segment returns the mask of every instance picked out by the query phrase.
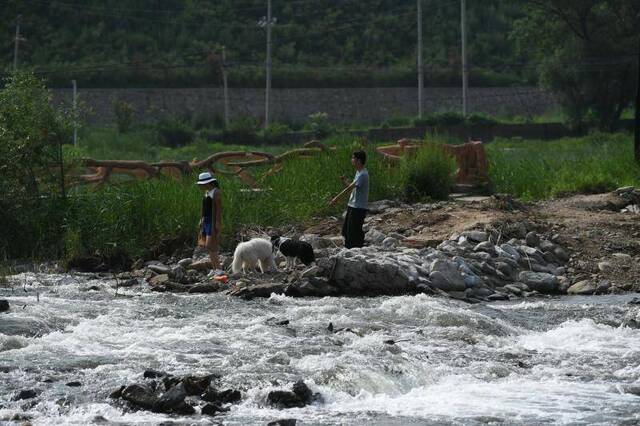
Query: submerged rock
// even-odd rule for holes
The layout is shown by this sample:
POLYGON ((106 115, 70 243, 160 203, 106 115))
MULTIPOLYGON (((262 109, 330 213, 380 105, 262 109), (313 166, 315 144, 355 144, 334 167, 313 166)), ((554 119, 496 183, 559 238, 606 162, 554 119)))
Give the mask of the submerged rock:
POLYGON ((34 398, 38 395, 38 391, 37 391, 33 389, 25 389, 27 390, 22 390, 15 394, 13 398, 13 401, 25 400, 34 398))
POLYGON ((294 384, 291 391, 285 391, 279 390, 270 392, 267 397, 267 402, 273 406, 280 409, 284 408, 303 407, 311 403, 313 398, 313 393, 303 381, 300 380, 294 384))
POLYGON ((215 416, 217 413, 230 411, 229 410, 229 408, 225 408, 219 405, 215 404, 207 404, 203 406, 201 410, 201 414, 204 415, 215 416))
POLYGON ((213 388, 209 388, 202 395, 201 399, 205 401, 220 405, 222 404, 239 402, 241 399, 241 393, 239 390, 227 389, 223 391, 218 391, 213 388))
POLYGON ((268 423, 267 422, 267 426, 296 426, 297 422, 297 419, 277 419, 279 420, 272 421, 268 423))

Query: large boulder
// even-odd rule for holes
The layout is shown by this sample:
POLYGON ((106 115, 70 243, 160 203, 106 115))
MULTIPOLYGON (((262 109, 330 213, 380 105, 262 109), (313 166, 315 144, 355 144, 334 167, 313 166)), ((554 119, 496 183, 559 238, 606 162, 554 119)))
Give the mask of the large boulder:
POLYGON ((582 280, 570 286, 567 290, 567 294, 574 295, 590 295, 595 293, 597 289, 597 285, 589 280, 582 280))
POLYGON ((457 264, 451 261, 440 259, 435 259, 430 266, 430 271, 429 278, 433 286, 445 291, 464 291, 466 288, 464 277, 460 272, 457 264))
POLYGON ((330 283, 337 288, 341 294, 350 295, 392 295, 412 293, 417 291, 417 274, 412 274, 410 268, 396 258, 395 253, 386 255, 371 248, 344 250, 331 257, 334 263, 329 279, 330 283))
POLYGON ((121 393, 121 398, 131 403, 135 407, 140 409, 151 410, 153 409, 158 399, 156 394, 149 386, 142 384, 133 384, 126 387, 121 393))
POLYGON ((524 283, 530 288, 541 293, 553 294, 559 291, 558 277, 549 273, 541 272, 521 271, 519 275, 519 281, 524 283))

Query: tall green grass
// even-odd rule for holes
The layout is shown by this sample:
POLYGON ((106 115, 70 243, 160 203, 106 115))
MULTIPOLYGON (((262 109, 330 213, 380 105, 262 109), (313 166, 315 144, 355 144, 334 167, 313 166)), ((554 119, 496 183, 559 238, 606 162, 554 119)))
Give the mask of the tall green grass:
MULTIPOLYGON (((66 255, 70 257, 88 254, 96 254, 107 257, 120 253, 133 257, 139 256, 168 238, 195 241, 200 211, 201 189, 196 185, 195 177, 178 181, 163 179, 125 183, 118 186, 106 186, 99 189, 79 188, 72 196, 65 229, 66 255)), ((335 214, 343 210, 347 200, 335 207, 328 207, 328 201, 343 188, 339 178, 343 174, 350 177, 355 173, 350 164, 351 153, 357 147, 343 145, 335 151, 303 158, 298 157, 287 160, 280 172, 266 176, 267 167, 256 171, 261 191, 253 191, 237 179, 220 176, 222 195, 223 248, 234 245, 235 234, 244 226, 276 226, 294 223, 307 223, 315 215, 335 214)), ((395 198, 401 194, 403 176, 399 169, 388 165, 370 150, 367 166, 371 177, 370 199, 395 198)))
POLYGON ((588 193, 608 191, 620 186, 633 185, 640 186, 640 166, 634 161, 632 137, 628 134, 595 134, 582 138, 567 138, 555 141, 538 141, 502 140, 486 145, 490 164, 490 175, 493 187, 496 192, 509 193, 527 200, 543 199, 570 193, 588 193))
MULTIPOLYGON (((202 191, 195 185, 196 175, 179 181, 164 178, 145 181, 132 181, 95 188, 75 187, 66 200, 40 200, 27 209, 6 209, 2 223, 10 223, 8 245, 0 247, 0 255, 7 257, 27 256, 38 257, 97 255, 107 258, 121 254, 133 258, 141 256, 164 240, 175 239, 195 243, 202 191)), ((609 135, 596 134, 587 137, 566 139, 552 142, 542 141, 503 140, 486 145, 494 191, 511 193, 522 198, 532 200, 546 198, 568 193, 602 191, 625 185, 640 185, 640 168, 633 160, 632 138, 629 134, 609 135)), ((257 178, 260 191, 252 191, 236 177, 220 176, 223 208, 223 248, 231 248, 235 243, 237 233, 244 226, 277 226, 289 224, 311 224, 313 217, 338 214, 344 210, 346 199, 334 207, 328 207, 327 202, 343 188, 338 176, 345 175, 350 178, 354 173, 350 160, 351 152, 360 148, 350 137, 333 137, 329 144, 338 146, 336 151, 286 160, 280 172, 266 176, 267 167, 251 171, 257 178)), ((369 148, 367 165, 370 175, 370 200, 408 198, 407 187, 424 178, 426 189, 446 190, 452 161, 446 156, 428 155, 421 160, 406 161, 400 166, 391 166, 369 148)), ((446 198, 446 192, 437 195, 421 193, 435 198, 446 198)))

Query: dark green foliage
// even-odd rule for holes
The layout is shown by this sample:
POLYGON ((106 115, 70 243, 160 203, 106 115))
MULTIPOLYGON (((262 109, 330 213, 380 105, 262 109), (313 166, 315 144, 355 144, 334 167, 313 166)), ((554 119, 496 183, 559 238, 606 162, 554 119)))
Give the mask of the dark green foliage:
POLYGON ((636 0, 542 0, 529 3, 526 17, 516 24, 514 33, 521 46, 521 50, 539 62, 538 71, 543 85, 555 93, 570 124, 580 128, 593 121, 600 129, 609 131, 614 129, 621 115, 634 98, 638 64, 637 57, 638 35, 640 31, 640 3, 636 0))
MULTIPOLYGON (((382 128, 397 127, 407 127, 411 125, 412 124, 412 119, 409 117, 396 116, 398 117, 393 117, 389 118, 383 122, 381 126, 382 128)), ((413 124, 414 122, 415 124, 415 120, 413 120, 413 124)))
POLYGON ((277 122, 269 125, 267 128, 260 132, 259 136, 264 143, 269 144, 277 144, 281 140, 283 136, 292 131, 290 127, 283 123, 277 123, 277 122))
POLYGON ((303 130, 310 131, 314 133, 315 137, 320 138, 324 138, 328 136, 332 131, 333 127, 329 121, 329 115, 325 112, 319 112, 309 115, 308 120, 304 125, 303 130))
POLYGON ((454 182, 455 160, 447 154, 436 143, 430 143, 419 149, 416 155, 403 159, 402 167, 404 182, 404 192, 405 198, 409 201, 418 201, 428 198, 436 200, 447 200, 451 187, 454 182))
POLYGON ((465 120, 461 113, 446 111, 448 112, 443 112, 430 114, 426 115, 422 118, 415 118, 413 121, 413 125, 417 127, 434 126, 450 126, 461 125, 465 123, 465 120))
POLYGON ((119 99, 114 99, 112 105, 113 103, 114 116, 115 114, 117 128, 119 132, 124 133, 130 131, 133 125, 134 121, 135 110, 133 106, 127 102, 119 99))
POLYGON ((60 235, 63 224, 62 215, 64 202, 61 176, 64 168, 62 164, 62 144, 70 141, 70 120, 51 106, 49 93, 40 80, 29 74, 16 74, 5 82, 5 86, 0 92, 0 257, 9 256, 15 257, 32 255, 44 247, 51 248, 54 252, 59 246, 55 241, 60 235))
POLYGON ((468 116, 466 120, 468 124, 473 125, 493 125, 498 123, 498 120, 491 116, 485 114, 479 113, 473 113, 468 116))
POLYGON ((225 140, 231 143, 243 145, 254 145, 258 143, 258 138, 257 133, 259 129, 259 121, 255 118, 246 116, 237 118, 231 121, 228 127, 224 131, 223 136, 225 140))
POLYGON ((186 123, 181 120, 175 119, 165 119, 158 123, 157 128, 158 133, 161 145, 174 148, 184 146, 194 141, 195 137, 195 131, 186 123))
MULTIPOLYGON (((266 13, 266 2, 262 0, 205 0, 193 2, 138 0, 87 1, 60 1, 6 0, 0 9, 0 31, 9 42, 18 13, 22 15, 21 33, 28 40, 20 46, 20 66, 38 68, 54 85, 68 87, 70 79, 77 79, 80 87, 197 87, 219 85, 221 80, 221 60, 219 46, 225 45, 229 65, 229 83, 233 86, 264 87, 265 31, 256 24, 266 13)), ((415 86, 416 4, 415 0, 318 0, 301 2, 273 1, 273 15, 278 19, 273 28, 274 87, 415 86)), ((525 0, 468 2, 468 49, 472 65, 470 81, 472 85, 495 85, 521 83, 520 70, 504 66, 519 61, 512 41, 504 36, 511 30, 514 19, 522 16, 521 7, 525 0)), ((425 83, 429 85, 460 85, 459 2, 424 2, 425 83)), ((13 46, 8 42, 0 45, 4 71, 9 73, 13 46)))

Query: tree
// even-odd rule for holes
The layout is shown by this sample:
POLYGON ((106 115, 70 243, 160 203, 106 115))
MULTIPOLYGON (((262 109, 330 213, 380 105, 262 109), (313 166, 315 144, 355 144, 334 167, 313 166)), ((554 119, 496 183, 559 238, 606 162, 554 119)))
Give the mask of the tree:
POLYGON ((630 106, 633 99, 637 62, 635 55, 640 26, 636 18, 640 10, 640 0, 531 0, 526 9, 527 15, 516 23, 514 34, 521 50, 529 55, 537 63, 541 84, 555 93, 571 124, 580 125, 593 120, 601 130, 614 130, 623 111, 630 106))
MULTIPOLYGON (((61 161, 61 143, 70 141, 70 120, 55 109, 51 104, 51 97, 43 82, 32 75, 19 73, 7 79, 4 88, 0 89, 0 257, 27 257, 37 253, 42 254, 50 248, 59 248, 62 240, 65 208, 63 193, 61 161)), ((59 255, 60 251, 50 254, 59 255)))
POLYGON ((60 148, 61 144, 70 140, 70 121, 51 105, 51 97, 43 82, 29 73, 17 73, 5 80, 5 86, 0 92, 0 192, 4 200, 37 196, 44 192, 57 194, 60 182, 60 166, 61 157, 60 148))

